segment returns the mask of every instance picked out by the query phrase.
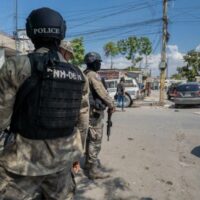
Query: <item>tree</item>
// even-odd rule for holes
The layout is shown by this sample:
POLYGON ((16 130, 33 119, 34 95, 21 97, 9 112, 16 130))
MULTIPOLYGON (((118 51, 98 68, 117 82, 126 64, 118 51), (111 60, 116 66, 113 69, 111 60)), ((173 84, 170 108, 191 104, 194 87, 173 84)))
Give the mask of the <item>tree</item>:
POLYGON ((139 54, 141 55, 145 55, 145 64, 146 62, 145 66, 147 67, 147 62, 148 64, 147 57, 147 56, 151 54, 152 50, 152 45, 149 39, 150 38, 144 37, 142 37, 138 39, 139 47, 139 54))
POLYGON ((126 39, 121 40, 117 42, 117 44, 119 51, 122 55, 125 55, 128 60, 131 60, 133 68, 136 64, 136 54, 138 50, 138 40, 134 35, 133 37, 129 37, 126 39))
POLYGON ((147 56, 146 57, 146 67, 147 65, 147 57, 152 51, 152 45, 150 41, 147 37, 144 37, 138 38, 134 36, 130 37, 129 37, 126 39, 121 40, 117 42, 118 47, 119 51, 123 56, 124 54, 129 61, 130 59, 132 63, 132 67, 135 67, 137 63, 141 62, 143 58, 143 55, 147 56))
POLYGON ((198 52, 194 50, 191 50, 193 51, 189 51, 184 57, 184 61, 186 62, 186 65, 182 67, 178 67, 177 70, 179 74, 183 77, 187 78, 190 81, 194 81, 196 76, 200 75, 200 52, 198 52))
POLYGON ((137 67, 134 67, 133 66, 125 68, 125 70, 132 71, 141 71, 141 68, 137 67))
POLYGON ((76 38, 72 40, 71 41, 72 46, 74 53, 74 57, 72 61, 73 64, 79 66, 81 66, 83 63, 85 51, 83 41, 83 37, 79 37, 81 38, 76 38))
POLYGON ((112 70, 113 66, 113 57, 117 55, 119 53, 118 48, 116 44, 117 43, 111 42, 107 42, 109 43, 105 44, 103 48, 105 53, 105 56, 108 57, 110 56, 111 60, 111 65, 110 67, 112 70))
POLYGON ((182 75, 179 73, 174 73, 176 74, 172 74, 170 78, 173 79, 177 80, 181 80, 182 79, 182 75))

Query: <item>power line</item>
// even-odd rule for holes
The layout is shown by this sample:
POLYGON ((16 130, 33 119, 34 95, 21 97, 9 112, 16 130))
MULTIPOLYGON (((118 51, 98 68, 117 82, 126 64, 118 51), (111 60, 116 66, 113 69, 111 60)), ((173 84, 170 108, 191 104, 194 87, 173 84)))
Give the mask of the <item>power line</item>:
POLYGON ((147 36, 159 34, 163 33, 160 31, 161 32, 157 31, 153 32, 149 32, 135 33, 133 34, 132 31, 129 31, 129 32, 117 34, 107 36, 103 37, 102 36, 100 37, 96 37, 92 39, 87 38, 83 40, 89 42, 95 41, 94 42, 100 41, 103 40, 113 39, 112 40, 116 38, 120 35, 121 37, 119 38, 124 38, 125 36, 127 37, 135 35, 133 36, 147 36))
POLYGON ((126 34, 133 35, 144 34, 152 32, 154 33, 156 32, 160 32, 161 28, 159 24, 160 29, 159 27, 159 29, 156 28, 155 30, 155 27, 150 29, 145 29, 147 30, 143 29, 143 30, 137 28, 139 27, 130 27, 130 29, 128 30, 124 29, 126 30, 121 29, 123 30, 117 30, 117 31, 115 30, 108 34, 102 34, 94 35, 86 36, 86 39, 90 40, 94 38, 97 39, 100 37, 112 38, 117 37, 119 36, 120 38, 125 37, 128 35, 126 34))
POLYGON ((160 18, 158 18, 156 19, 143 21, 139 22, 129 23, 122 25, 113 26, 100 29, 92 30, 89 31, 76 33, 69 35, 69 37, 77 37, 86 35, 86 36, 100 33, 104 33, 109 32, 113 30, 117 30, 125 28, 128 28, 132 26, 136 27, 137 26, 141 26, 153 24, 161 21, 162 19, 160 18))
MULTIPOLYGON (((113 14, 115 12, 121 11, 128 8, 141 8, 138 6, 145 6, 146 4, 146 2, 137 1, 139 2, 134 2, 134 5, 133 2, 125 3, 121 4, 117 6, 113 6, 101 8, 93 8, 92 10, 88 11, 86 11, 86 18, 88 19, 95 17, 98 15, 104 14, 103 15, 107 13, 109 14, 113 14)), ((83 19, 85 19, 84 16, 80 16, 80 13, 77 18, 72 19, 68 18, 72 21, 79 21, 83 19)), ((153 0, 156 1, 162 1, 160 0, 153 0)), ((70 14, 69 18, 71 16, 70 14)), ((66 14, 65 16, 67 16, 66 14)))
POLYGON ((76 25, 71 28, 74 28, 79 27, 83 25, 90 24, 88 23, 96 22, 96 21, 104 19, 110 17, 117 15, 126 14, 130 12, 141 10, 147 8, 152 7, 156 5, 157 5, 157 3, 150 6, 145 4, 146 3, 141 3, 143 4, 139 4, 136 6, 140 6, 138 7, 135 6, 137 5, 130 6, 128 7, 117 11, 111 12, 107 14, 101 15, 103 16, 95 17, 94 19, 90 19, 94 17, 89 17, 91 18, 87 21, 76 25))
POLYGON ((198 19, 188 19, 180 18, 178 19, 173 19, 175 20, 170 19, 170 23, 176 23, 180 22, 189 23, 193 23, 200 22, 200 18, 198 19))

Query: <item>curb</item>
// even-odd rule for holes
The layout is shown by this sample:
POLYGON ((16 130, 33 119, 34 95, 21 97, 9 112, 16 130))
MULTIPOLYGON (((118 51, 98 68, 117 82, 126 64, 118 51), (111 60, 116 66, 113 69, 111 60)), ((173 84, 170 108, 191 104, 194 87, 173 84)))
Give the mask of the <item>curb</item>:
POLYGON ((153 102, 134 102, 132 106, 132 107, 137 106, 158 106, 159 102, 155 102, 151 101, 153 102))
POLYGON ((165 108, 168 108, 172 106, 172 105, 167 102, 166 101, 162 107, 158 101, 145 101, 147 102, 143 101, 141 102, 134 102, 132 106, 131 107, 146 106, 157 106, 165 108))
POLYGON ((199 115, 200 115, 200 112, 194 112, 194 114, 199 115))

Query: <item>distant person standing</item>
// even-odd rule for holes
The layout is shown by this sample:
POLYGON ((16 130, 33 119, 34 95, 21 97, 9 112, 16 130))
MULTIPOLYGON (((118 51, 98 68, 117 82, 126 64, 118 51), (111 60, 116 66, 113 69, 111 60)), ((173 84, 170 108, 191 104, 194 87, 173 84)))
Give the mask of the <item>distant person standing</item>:
POLYGON ((124 107, 125 91, 125 85, 124 87, 125 80, 123 76, 120 80, 120 81, 117 86, 117 96, 118 106, 120 106, 123 112, 124 110, 125 112, 124 107))

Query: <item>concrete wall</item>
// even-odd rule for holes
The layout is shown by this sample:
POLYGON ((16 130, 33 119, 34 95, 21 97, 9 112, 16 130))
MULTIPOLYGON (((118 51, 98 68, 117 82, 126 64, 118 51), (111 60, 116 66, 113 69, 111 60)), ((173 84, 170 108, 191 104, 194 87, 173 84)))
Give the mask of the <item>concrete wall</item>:
POLYGON ((1 33, 0 31, 0 48, 3 48, 5 50, 5 54, 6 58, 8 56, 12 56, 16 54, 15 40, 9 36, 4 33, 1 33))
POLYGON ((15 40, 8 36, 3 33, 0 33, 0 47, 5 47, 13 50, 17 49, 15 47, 15 40))
MULTIPOLYGON (((4 48, 5 52, 5 56, 8 57, 8 56, 12 56, 16 55, 16 40, 9 36, 4 33, 0 32, 0 48, 4 48)), ((19 40, 18 41, 17 46, 18 51, 18 55, 22 54, 26 54, 32 51, 33 51, 34 47, 33 45, 27 36, 25 31, 19 31, 20 35, 18 35, 19 40)))
POLYGON ((5 61, 5 52, 3 48, 0 48, 0 69, 5 61))

